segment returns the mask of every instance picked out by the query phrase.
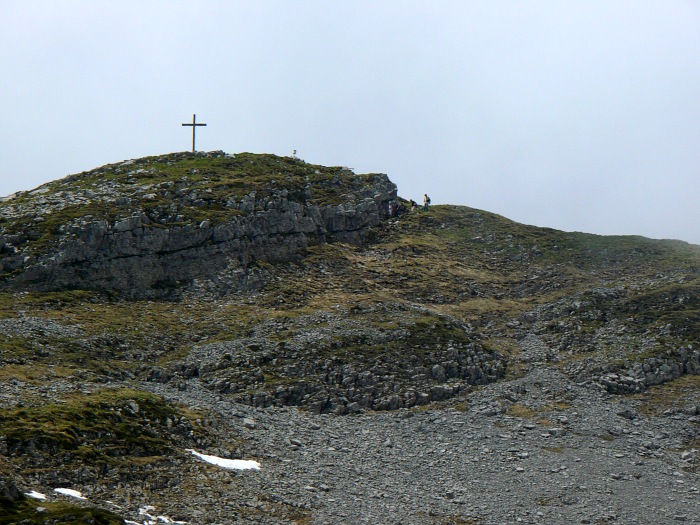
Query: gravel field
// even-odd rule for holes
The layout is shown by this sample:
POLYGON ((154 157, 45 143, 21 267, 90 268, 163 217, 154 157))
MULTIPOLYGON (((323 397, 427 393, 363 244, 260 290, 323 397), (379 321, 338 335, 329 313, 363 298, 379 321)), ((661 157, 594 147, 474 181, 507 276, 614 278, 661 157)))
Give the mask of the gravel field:
MULTIPOLYGON (((293 408, 255 409, 233 404, 191 385, 187 391, 177 391, 161 385, 148 385, 159 394, 195 407, 206 408, 237 427, 263 466, 260 471, 243 471, 234 475, 236 482, 226 497, 237 498, 237 490, 247 494, 266 493, 270 500, 292 504, 311 511, 314 523, 371 523, 376 524, 483 523, 700 523, 700 477, 697 472, 697 451, 685 449, 685 444, 698 437, 700 418, 680 411, 656 418, 643 417, 636 409, 636 402, 619 396, 612 396, 593 385, 574 385, 556 372, 534 369, 521 379, 485 386, 462 403, 449 407, 365 414, 353 416, 309 415, 293 408), (544 417, 516 417, 513 407, 549 407, 558 406, 544 417)), ((203 493, 195 506, 201 509, 217 508, 217 501, 203 493)), ((222 512, 209 523, 231 523, 222 512)))

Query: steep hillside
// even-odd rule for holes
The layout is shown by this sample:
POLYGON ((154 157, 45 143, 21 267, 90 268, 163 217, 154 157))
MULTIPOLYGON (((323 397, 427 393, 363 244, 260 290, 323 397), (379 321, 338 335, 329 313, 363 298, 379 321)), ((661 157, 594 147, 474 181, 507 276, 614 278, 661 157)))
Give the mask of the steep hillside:
MULTIPOLYGON (((175 154, 115 164, 53 182, 0 203, 0 472, 14 477, 23 490, 78 485, 95 499, 115 501, 132 520, 137 508, 156 502, 186 521, 201 523, 200 509, 187 505, 188 497, 224 522, 310 523, 319 506, 298 492, 276 493, 280 479, 263 486, 192 465, 190 448, 228 458, 263 457, 276 465, 285 458, 271 437, 256 442, 255 432, 273 432, 279 414, 290 420, 299 417, 283 407, 299 407, 321 434, 339 418, 378 417, 385 411, 413 414, 451 409, 501 414, 506 425, 573 406, 573 388, 598 395, 623 394, 619 401, 590 401, 590 405, 634 401, 651 415, 697 411, 700 391, 700 247, 681 242, 570 233, 523 225, 487 212, 459 206, 436 206, 388 218, 388 203, 396 198, 396 188, 385 175, 356 175, 346 169, 314 166, 293 158, 216 152, 207 154, 175 154), (546 391, 547 405, 529 398, 531 377, 545 371, 560 379, 546 391), (213 511, 217 498, 200 499, 193 479, 219 494, 237 494, 244 503, 213 511)), ((426 514, 414 523, 493 523, 482 511, 430 514, 426 514)), ((676 435, 680 451, 700 444, 696 422, 676 435)), ((281 445, 303 453, 304 439, 281 445)), ((689 473, 698 467, 690 454, 689 473)))

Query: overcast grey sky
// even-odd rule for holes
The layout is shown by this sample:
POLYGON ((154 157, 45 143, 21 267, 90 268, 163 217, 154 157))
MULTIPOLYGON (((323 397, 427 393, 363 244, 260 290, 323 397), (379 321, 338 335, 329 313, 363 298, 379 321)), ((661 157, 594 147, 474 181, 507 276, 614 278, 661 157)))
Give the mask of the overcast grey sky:
POLYGON ((291 0, 130 1, 0 0, 0 195, 33 188, 45 182, 124 159, 190 149, 190 128, 180 127, 194 114, 209 126, 197 130, 198 150, 250 151, 289 155, 294 148, 306 162, 353 167, 356 172, 385 172, 398 185, 400 196, 420 200, 426 191, 435 203, 460 204, 488 210, 527 224, 604 234, 637 234, 655 238, 678 238, 700 245, 700 2, 693 0, 413 1, 291 0))

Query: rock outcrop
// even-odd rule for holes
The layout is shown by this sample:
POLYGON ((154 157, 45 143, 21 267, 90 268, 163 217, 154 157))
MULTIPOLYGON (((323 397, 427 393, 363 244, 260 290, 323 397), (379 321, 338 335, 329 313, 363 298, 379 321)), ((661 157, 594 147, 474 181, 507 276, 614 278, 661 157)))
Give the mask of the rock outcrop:
MULTIPOLYGON (((251 267, 256 262, 271 263, 286 262, 300 256, 308 246, 326 242, 363 243, 369 230, 385 221, 389 202, 396 198, 396 186, 383 174, 359 176, 342 167, 331 174, 293 159, 279 159, 270 169, 280 180, 271 180, 260 190, 236 196, 233 180, 238 175, 236 157, 216 152, 204 155, 213 165, 202 164, 201 171, 211 174, 199 178, 200 169, 190 168, 191 177, 137 185, 139 177, 156 177, 157 170, 144 168, 158 163, 173 166, 199 160, 195 154, 178 154, 109 166, 62 181, 61 192, 52 187, 53 201, 44 187, 14 199, 2 209, 5 226, 0 232, 0 271, 2 288, 43 291, 78 288, 116 291, 128 297, 160 297, 193 286, 203 286, 221 291, 255 288, 256 282, 251 267), (110 208, 100 216, 90 213, 95 206, 110 208), (42 229, 47 222, 53 223, 49 232, 42 229), (122 175, 124 169, 145 166, 122 175), (229 160, 231 164, 215 164, 216 160, 229 160), (46 245, 43 250, 35 249, 43 241, 46 245), (105 181, 106 175, 117 178, 105 181), (324 199, 314 198, 322 192, 324 199)), ((253 188, 260 174, 247 181, 253 188)))
POLYGON ((182 390, 189 388, 193 378, 212 391, 232 396, 237 401, 257 407, 278 406, 303 406, 315 413, 349 414, 369 409, 378 411, 412 407, 452 398, 470 391, 472 386, 487 384, 504 377, 507 361, 504 355, 486 349, 469 327, 448 316, 433 316, 433 321, 449 328, 446 336, 431 335, 430 347, 422 348, 414 342, 421 337, 415 326, 416 309, 389 307, 377 309, 384 320, 403 324, 402 329, 388 330, 370 322, 369 316, 361 322, 352 319, 347 310, 336 309, 333 313, 323 312, 283 323, 270 320, 255 328, 249 336, 233 340, 196 346, 183 361, 174 362, 167 368, 151 368, 148 381, 177 385, 182 390), (355 346, 359 340, 365 348, 381 347, 382 355, 373 355, 365 349, 349 359, 335 349, 355 346), (278 339, 280 333, 288 334, 282 345, 278 339))

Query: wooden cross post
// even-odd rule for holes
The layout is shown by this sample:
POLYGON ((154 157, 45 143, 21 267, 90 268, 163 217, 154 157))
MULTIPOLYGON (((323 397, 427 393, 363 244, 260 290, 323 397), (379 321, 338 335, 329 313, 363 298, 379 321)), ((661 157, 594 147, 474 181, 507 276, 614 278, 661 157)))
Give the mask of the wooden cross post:
POLYGON ((205 126, 208 124, 204 123, 196 123, 196 116, 197 115, 193 114, 193 119, 191 124, 189 123, 183 123, 182 126, 191 126, 192 128, 192 151, 194 154, 195 150, 195 131, 197 126, 205 126))

